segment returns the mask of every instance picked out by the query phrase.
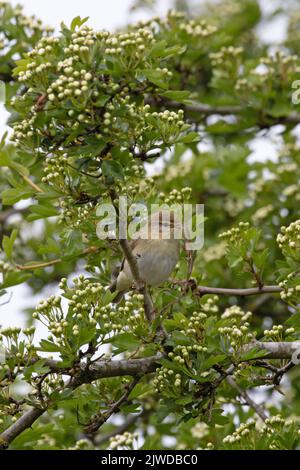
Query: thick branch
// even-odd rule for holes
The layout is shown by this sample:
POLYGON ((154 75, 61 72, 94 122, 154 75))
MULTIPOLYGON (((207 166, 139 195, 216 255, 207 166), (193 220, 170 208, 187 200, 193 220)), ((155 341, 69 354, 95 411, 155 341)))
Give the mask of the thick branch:
POLYGON ((103 378, 121 376, 135 376, 141 374, 147 374, 155 371, 159 364, 159 360, 163 358, 163 354, 159 353, 154 356, 144 358, 136 359, 113 361, 98 361, 91 364, 87 370, 86 364, 80 364, 81 371, 75 380, 74 384, 79 384, 88 383, 103 378))
POLYGON ((251 288, 242 289, 226 288, 222 288, 202 286, 197 286, 196 290, 200 295, 211 294, 218 295, 241 296, 241 297, 261 294, 272 293, 280 293, 283 289, 278 286, 266 286, 251 288))
POLYGON ((126 431, 136 424, 137 421, 143 416, 144 412, 141 412, 143 413, 130 415, 124 422, 123 424, 104 435, 96 435, 94 439, 94 443, 98 446, 102 445, 117 435, 123 434, 126 431))
POLYGON ((190 286, 193 292, 201 296, 208 294, 215 295, 224 295, 242 297, 263 294, 281 293, 283 290, 280 286, 265 286, 249 288, 242 289, 230 288, 224 288, 204 286, 198 286, 194 279, 189 280, 188 282, 174 279, 170 280, 173 284, 180 285, 184 287, 190 286))

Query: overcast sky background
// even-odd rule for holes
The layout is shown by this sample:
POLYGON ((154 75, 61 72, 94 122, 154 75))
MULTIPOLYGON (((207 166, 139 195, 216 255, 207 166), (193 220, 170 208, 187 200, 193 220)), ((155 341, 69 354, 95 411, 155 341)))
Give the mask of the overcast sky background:
MULTIPOLYGON (((13 5, 20 3, 24 6, 24 12, 28 15, 34 14, 46 24, 54 26, 58 32, 61 21, 69 25, 75 16, 90 17, 88 24, 97 29, 115 30, 129 22, 133 22, 153 16, 153 12, 139 10, 136 14, 129 14, 129 8, 134 0, 111 0, 107 1, 95 0, 22 0, 18 1, 10 0, 13 5)), ((12 296, 9 306, 0 307, 0 326, 24 326, 26 316, 21 313, 23 309, 35 305, 40 299, 56 293, 49 289, 33 298, 30 290, 22 285, 12 289, 12 296)), ((275 131, 271 137, 265 137, 257 138, 253 143, 252 148, 253 152, 252 159, 274 158, 280 137, 275 131)), ((270 26, 262 25, 259 30, 259 34, 264 42, 281 42, 285 35, 286 27, 285 17, 280 16, 270 26)), ((164 15, 170 7, 172 0, 159 0, 155 14, 164 15)), ((5 129, 5 121, 7 116, 2 105, 0 103, 0 139, 5 129)), ((261 1, 264 11, 275 8, 277 2, 269 2, 261 1)), ((41 329, 38 335, 44 334, 41 329)))

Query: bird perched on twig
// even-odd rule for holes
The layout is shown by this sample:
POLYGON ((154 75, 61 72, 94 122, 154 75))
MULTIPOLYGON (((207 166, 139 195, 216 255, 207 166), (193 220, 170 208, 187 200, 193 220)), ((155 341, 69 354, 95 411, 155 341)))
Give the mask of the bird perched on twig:
MULTIPOLYGON (((141 231, 141 236, 130 243, 131 252, 136 258, 140 277, 143 282, 150 286, 158 286, 167 280, 174 269, 180 257, 180 239, 177 233, 181 234, 181 224, 173 211, 168 211, 164 210, 155 213, 151 216, 146 225, 141 231)), ((121 301, 124 295, 130 288, 134 281, 130 267, 126 258, 122 263, 120 271, 115 281, 110 287, 111 292, 118 292, 113 302, 117 303, 121 301)))

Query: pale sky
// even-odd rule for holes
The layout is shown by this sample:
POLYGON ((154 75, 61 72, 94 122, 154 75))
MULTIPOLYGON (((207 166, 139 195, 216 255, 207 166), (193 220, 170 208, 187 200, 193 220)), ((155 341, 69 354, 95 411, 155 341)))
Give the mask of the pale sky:
MULTIPOLYGON (((141 11, 133 15, 129 13, 129 7, 133 4, 133 0, 111 0, 107 1, 99 0, 42 0, 11 0, 11 4, 15 5, 21 3, 24 7, 25 13, 29 15, 34 14, 46 23, 59 29, 60 22, 62 21, 69 25, 73 18, 77 16, 84 18, 90 16, 89 24, 97 29, 114 29, 132 21, 150 16, 149 12, 141 11)), ((166 12, 170 4, 170 0, 159 0, 158 11, 162 13, 166 12)))

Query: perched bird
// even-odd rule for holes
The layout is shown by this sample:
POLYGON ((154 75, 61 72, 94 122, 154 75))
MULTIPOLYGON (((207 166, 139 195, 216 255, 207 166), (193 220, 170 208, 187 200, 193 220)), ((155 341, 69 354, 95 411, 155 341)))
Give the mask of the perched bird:
MULTIPOLYGON (((164 210, 153 214, 146 225, 141 232, 141 237, 131 242, 130 246, 133 254, 136 258, 139 272, 141 280, 150 286, 156 286, 161 284, 167 280, 174 269, 180 257, 180 240, 177 236, 178 232, 181 231, 181 225, 177 219, 173 211, 169 212, 164 210)), ((118 292, 113 301, 115 303, 120 302, 124 295, 130 288, 134 281, 130 267, 126 259, 124 260, 119 273, 115 281, 110 287, 111 292, 118 292)))

